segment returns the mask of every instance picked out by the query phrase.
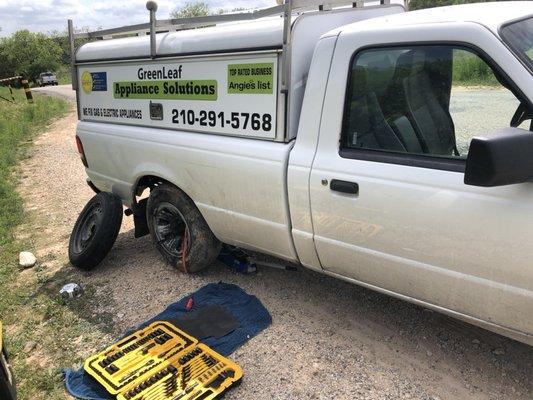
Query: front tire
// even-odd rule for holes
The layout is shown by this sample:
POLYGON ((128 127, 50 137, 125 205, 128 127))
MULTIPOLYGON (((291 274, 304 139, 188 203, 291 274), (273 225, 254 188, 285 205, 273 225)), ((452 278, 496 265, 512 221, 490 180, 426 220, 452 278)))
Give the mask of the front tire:
POLYGON ((123 213, 123 208, 121 198, 113 193, 105 192, 100 192, 89 201, 80 214, 75 224, 69 243, 69 260, 75 266, 81 269, 90 270, 97 266, 105 257, 111 249, 119 233, 122 221, 123 213))
POLYGON ((150 234, 155 245, 167 262, 184 272, 189 273, 198 272, 213 263, 220 251, 221 244, 212 232, 192 200, 176 187, 166 183, 162 183, 151 190, 147 205, 147 220, 150 234))

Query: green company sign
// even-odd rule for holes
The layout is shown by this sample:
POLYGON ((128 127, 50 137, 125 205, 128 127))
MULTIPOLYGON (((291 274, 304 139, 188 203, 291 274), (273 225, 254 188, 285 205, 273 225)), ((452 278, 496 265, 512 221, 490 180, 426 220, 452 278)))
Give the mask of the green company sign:
POLYGON ((273 88, 274 62, 268 63, 234 64, 228 65, 228 94, 273 94, 273 88))
POLYGON ((113 94, 115 99, 164 99, 187 100, 193 100, 216 101, 218 97, 218 85, 216 80, 168 80, 164 81, 126 81, 113 83, 113 94))

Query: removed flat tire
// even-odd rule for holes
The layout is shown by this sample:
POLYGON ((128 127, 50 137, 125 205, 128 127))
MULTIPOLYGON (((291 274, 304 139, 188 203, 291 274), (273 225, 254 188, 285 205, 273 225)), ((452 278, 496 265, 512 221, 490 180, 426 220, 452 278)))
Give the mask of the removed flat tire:
POLYGON ((220 251, 221 244, 211 231, 205 220, 191 199, 176 187, 169 184, 163 183, 151 190, 147 205, 147 220, 150 234, 155 245, 167 262, 184 272, 191 273, 198 272, 213 263, 220 251))
POLYGON ((108 192, 101 192, 96 195, 89 201, 80 214, 76 222, 69 241, 69 260, 76 267, 86 270, 90 270, 97 266, 105 257, 111 249, 118 235, 122 223, 123 209, 122 202, 119 196, 108 192))

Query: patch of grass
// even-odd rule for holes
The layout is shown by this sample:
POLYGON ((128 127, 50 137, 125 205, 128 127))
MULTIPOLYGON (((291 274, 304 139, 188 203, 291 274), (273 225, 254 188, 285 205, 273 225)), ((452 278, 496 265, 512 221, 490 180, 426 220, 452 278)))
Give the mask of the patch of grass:
MULTIPOLYGON (((45 226, 48 217, 36 211, 24 212, 21 199, 15 189, 17 185, 17 163, 26 157, 28 148, 36 134, 44 129, 51 120, 64 114, 69 108, 68 104, 58 99, 37 95, 33 105, 27 104, 23 91, 17 91, 17 104, 0 102, 0 318, 4 325, 6 343, 14 369, 19 400, 56 400, 68 398, 63 383, 61 369, 68 367, 79 367, 85 359, 118 334, 113 331, 113 319, 111 314, 97 311, 101 301, 109 305, 114 300, 103 294, 96 295, 96 289, 83 281, 83 273, 68 266, 66 259, 50 254, 41 255, 35 267, 21 273, 18 268, 18 252, 23 249, 33 250, 43 238, 43 233, 35 230, 34 226, 45 226), (85 291, 83 297, 65 301, 59 297, 60 286, 68 282, 79 282, 85 291), (17 233, 17 241, 13 236, 14 229, 17 233)), ((0 95, 6 97, 7 89, 0 87, 0 95)), ((43 185, 34 189, 42 190, 43 185)))
POLYGON ((472 53, 464 50, 454 50, 453 77, 453 81, 454 85, 469 86, 496 86, 500 85, 493 72, 486 62, 472 53))
POLYGON ((69 84, 71 83, 71 76, 70 67, 67 65, 61 65, 58 69, 56 73, 56 76, 60 85, 69 84))
MULTIPOLYGON (((23 212, 22 201, 15 189, 16 182, 12 172, 15 165, 24 155, 29 143, 39 129, 54 118, 63 114, 69 109, 66 102, 54 98, 44 97, 36 97, 33 104, 28 104, 23 90, 14 90, 15 104, 0 99, 0 294, 0 318, 4 318, 5 308, 5 294, 4 286, 9 280, 14 270, 13 258, 19 246, 14 243, 13 230, 22 220, 23 212)), ((11 95, 8 89, 0 86, 0 96, 10 99, 11 95)))
POLYGON ((60 270, 52 274, 41 271, 31 280, 27 280, 17 287, 19 300, 15 305, 14 310, 18 321, 12 326, 16 329, 8 338, 8 345, 15 369, 14 373, 18 381, 19 400, 32 399, 54 400, 67 398, 62 376, 62 369, 66 367, 81 367, 85 359, 101 348, 102 344, 111 342, 117 335, 111 329, 112 316, 108 314, 98 314, 93 311, 98 307, 95 303, 112 301, 104 295, 96 296, 94 287, 87 284, 83 285, 84 293, 82 297, 65 301, 57 295, 63 283, 80 281, 79 272, 63 265, 60 270))
MULTIPOLYGON (((22 243, 15 241, 13 231, 21 223, 24 216, 22 200, 16 191, 17 180, 14 169, 18 162, 24 158, 30 143, 39 130, 55 118, 64 114, 69 108, 68 103, 55 98, 36 96, 33 104, 28 104, 23 90, 14 90, 15 104, 0 99, 0 318, 5 326, 13 325, 15 334, 5 336, 9 347, 13 346, 12 353, 16 359, 18 353, 24 352, 24 341, 27 336, 25 332, 33 332, 34 326, 25 327, 15 324, 22 316, 24 312, 33 314, 33 310, 27 307, 28 297, 31 287, 16 285, 18 253, 22 248, 22 243)), ((39 387, 46 388, 48 380, 39 372, 37 367, 33 365, 33 371, 21 371, 25 376, 27 372, 31 380, 35 380, 39 387)), ((10 99, 11 95, 8 89, 0 86, 0 96, 10 99)), ((39 393, 39 397, 25 397, 27 398, 43 398, 39 393)))

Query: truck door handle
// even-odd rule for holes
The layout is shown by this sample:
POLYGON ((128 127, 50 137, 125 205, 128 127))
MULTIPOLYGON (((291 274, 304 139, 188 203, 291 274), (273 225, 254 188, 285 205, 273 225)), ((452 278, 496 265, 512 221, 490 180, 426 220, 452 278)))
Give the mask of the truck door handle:
POLYGON ((349 194, 357 196, 359 193, 359 187, 357 183, 356 183, 345 181, 334 179, 332 179, 330 185, 330 189, 333 191, 341 192, 342 193, 349 194))

